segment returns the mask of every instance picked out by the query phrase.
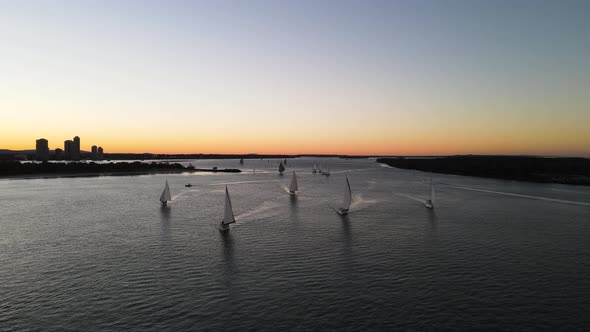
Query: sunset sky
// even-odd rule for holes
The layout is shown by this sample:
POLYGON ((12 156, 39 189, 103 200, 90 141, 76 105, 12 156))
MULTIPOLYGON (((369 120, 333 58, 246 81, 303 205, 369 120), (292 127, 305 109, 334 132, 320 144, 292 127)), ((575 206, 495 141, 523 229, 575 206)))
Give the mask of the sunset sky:
POLYGON ((590 1, 420 1, 114 1, 0 1, 0 149, 34 149, 36 138, 48 138, 50 148, 63 148, 63 141, 80 135, 83 151, 93 144, 104 146, 105 152, 203 153, 324 153, 394 155, 493 154, 521 154, 590 156, 590 1))

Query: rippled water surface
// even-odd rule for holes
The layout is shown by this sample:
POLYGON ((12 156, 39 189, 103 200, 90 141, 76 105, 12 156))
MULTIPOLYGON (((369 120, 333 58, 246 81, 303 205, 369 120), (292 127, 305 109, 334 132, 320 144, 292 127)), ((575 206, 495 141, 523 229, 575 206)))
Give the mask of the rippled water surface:
MULTIPOLYGON (((278 176, 276 161, 247 160, 242 174, 189 174, 16 180, 0 180, 0 330, 256 330, 508 330, 590 330, 590 281, 590 187, 527 183, 433 174, 388 168, 367 160, 330 159, 331 177, 311 174, 312 158, 288 160, 287 176, 278 176), (228 185, 237 221, 225 237, 216 228, 223 215, 224 185, 228 185), (342 200, 345 173, 349 174, 354 199, 350 215, 343 219, 333 211, 342 200), (422 205, 429 192, 428 181, 432 175, 437 185, 437 204, 433 212, 422 205), (300 194, 293 200, 286 191, 292 170, 298 173, 300 194), (167 178, 174 198, 167 208, 161 208, 158 199, 167 178)), ((236 160, 193 161, 196 167, 239 167, 236 160)))

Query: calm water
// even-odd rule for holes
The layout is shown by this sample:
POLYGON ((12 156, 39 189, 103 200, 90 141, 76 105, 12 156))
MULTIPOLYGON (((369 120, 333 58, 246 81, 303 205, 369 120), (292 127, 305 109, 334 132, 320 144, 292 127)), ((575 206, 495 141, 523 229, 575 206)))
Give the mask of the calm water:
MULTIPOLYGON (((430 174, 383 167, 368 160, 331 160, 332 177, 310 174, 312 158, 288 161, 287 177, 276 175, 277 162, 247 161, 243 168, 256 168, 256 174, 192 174, 21 180, 0 180, 0 330, 239 330, 480 330, 590 330, 590 207, 590 188, 584 187, 525 183, 454 176, 437 175, 437 207, 431 212, 420 203, 428 195, 430 174), (223 213, 224 184, 228 184, 237 220, 227 237, 222 236, 217 228, 223 213), (340 203, 347 169, 353 192, 352 213, 343 219, 332 210, 340 203), (167 178, 174 198, 168 208, 161 208, 157 200, 167 178), (292 200, 286 190, 292 169, 298 172, 300 195, 292 200)), ((199 167, 239 167, 237 160, 192 162, 199 167)))

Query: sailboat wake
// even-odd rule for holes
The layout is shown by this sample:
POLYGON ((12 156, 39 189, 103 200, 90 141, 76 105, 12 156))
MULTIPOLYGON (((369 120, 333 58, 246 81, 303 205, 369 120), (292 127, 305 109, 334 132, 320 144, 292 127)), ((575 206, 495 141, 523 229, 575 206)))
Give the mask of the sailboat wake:
POLYGON ((361 210, 367 207, 372 204, 375 204, 379 202, 377 199, 367 199, 363 198, 362 194, 353 194, 352 198, 351 209, 356 210, 361 210))
POLYGON ((414 196, 412 196, 408 194, 398 193, 393 193, 399 196, 413 200, 414 200, 423 204, 427 202, 425 201, 427 200, 419 198, 414 196))
POLYGON ((172 202, 176 200, 185 194, 189 192, 198 192, 201 190, 197 189, 192 189, 188 190, 185 190, 176 195, 172 196, 171 201, 172 202))
POLYGON ((561 203, 586 206, 590 206, 590 202, 576 201, 566 200, 546 197, 529 195, 515 193, 505 192, 490 190, 480 189, 460 186, 448 185, 448 187, 465 190, 479 192, 495 194, 516 197, 532 199, 561 203))
POLYGON ((260 180, 244 181, 226 182, 207 184, 210 186, 222 186, 239 184, 258 183, 262 183, 275 182, 282 181, 280 180, 274 179, 271 179, 267 180, 260 180))
POLYGON ((241 214, 235 217, 237 221, 237 225, 246 222, 252 221, 258 219, 267 218, 279 214, 276 209, 282 205, 277 202, 266 201, 259 206, 254 209, 241 214))
POLYGON ((289 194, 290 193, 289 189, 290 188, 285 185, 281 185, 280 188, 285 191, 285 192, 289 194))

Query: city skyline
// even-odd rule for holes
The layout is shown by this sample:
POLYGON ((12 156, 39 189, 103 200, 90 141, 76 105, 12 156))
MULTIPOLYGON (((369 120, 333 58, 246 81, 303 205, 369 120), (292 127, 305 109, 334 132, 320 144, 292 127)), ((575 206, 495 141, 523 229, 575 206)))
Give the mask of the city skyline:
POLYGON ((47 138, 50 148, 64 148, 53 144, 81 132, 87 142, 99 142, 113 153, 156 153, 409 155, 500 154, 590 157, 590 130, 590 95, 586 92, 590 82, 589 2, 575 1, 470 2, 448 1, 292 2, 159 2, 107 1, 99 3, 65 2, 59 4, 7 2, 0 13, 0 28, 4 51, 0 55, 0 109, 4 110, 0 130, 0 149, 29 150, 37 137, 47 138))

